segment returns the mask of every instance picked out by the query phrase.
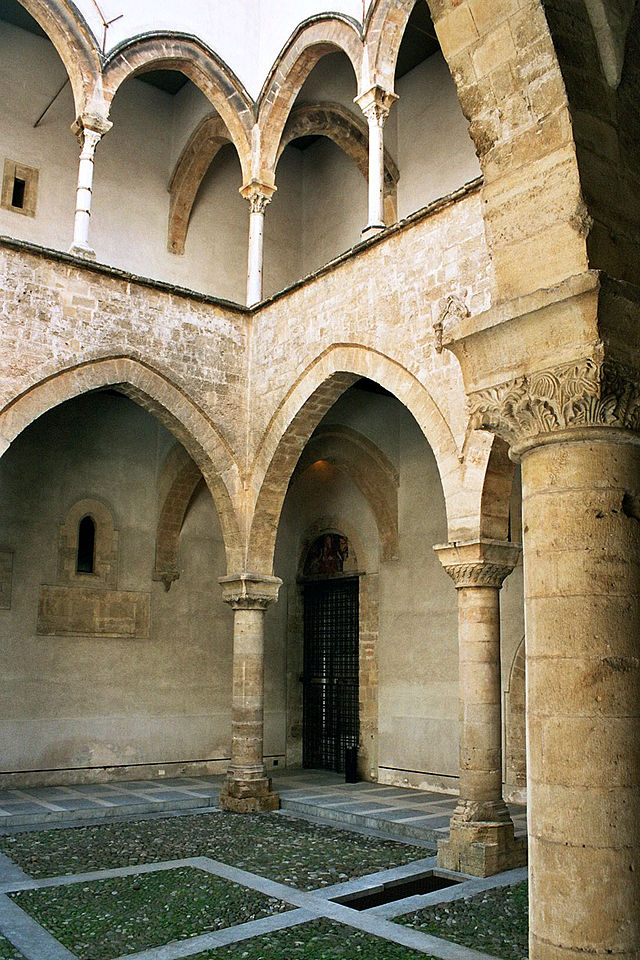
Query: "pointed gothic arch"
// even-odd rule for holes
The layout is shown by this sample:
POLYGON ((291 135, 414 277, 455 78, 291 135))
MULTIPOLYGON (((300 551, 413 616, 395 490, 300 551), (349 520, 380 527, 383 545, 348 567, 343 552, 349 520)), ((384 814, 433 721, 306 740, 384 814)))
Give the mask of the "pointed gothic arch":
POLYGON ((62 370, 50 377, 33 385, 0 411, 0 451, 5 452, 9 445, 29 424, 55 406, 80 395, 107 387, 115 387, 156 417, 182 444, 200 469, 211 492, 220 520, 228 567, 233 570, 237 569, 242 554, 238 522, 232 498, 239 485, 239 471, 227 445, 213 424, 185 394, 165 377, 140 361, 125 357, 118 357, 92 361, 62 370))
POLYGON ((359 93, 362 69, 363 45, 358 26, 351 18, 337 14, 312 17, 298 26, 278 57, 263 87, 258 102, 258 122, 261 139, 261 170, 274 172, 283 131, 299 91, 314 67, 322 57, 331 52, 342 52, 347 56, 353 68, 359 93))
POLYGON ((251 140, 254 121, 252 101, 244 87, 229 67, 209 48, 201 41, 194 37, 172 33, 152 32, 128 41, 111 52, 105 63, 103 81, 105 101, 109 107, 122 83, 136 74, 153 70, 173 70, 181 72, 203 92, 223 120, 238 153, 244 178, 249 178, 251 173, 251 140))
POLYGON ((200 122, 187 142, 177 162, 169 184, 170 201, 168 231, 168 251, 179 255, 184 253, 189 223, 192 211, 200 186, 214 158, 223 146, 233 141, 226 125, 219 115, 215 114, 205 118, 200 122))
POLYGON ((289 482, 303 449, 324 415, 348 387, 363 376, 380 384, 404 404, 420 426, 434 454, 442 483, 447 512, 459 478, 459 463, 457 446, 449 427, 425 385, 399 363, 376 351, 358 344, 339 344, 327 349, 306 368, 272 417, 263 437, 254 462, 252 484, 255 503, 248 545, 247 569, 271 570, 279 518, 289 482))

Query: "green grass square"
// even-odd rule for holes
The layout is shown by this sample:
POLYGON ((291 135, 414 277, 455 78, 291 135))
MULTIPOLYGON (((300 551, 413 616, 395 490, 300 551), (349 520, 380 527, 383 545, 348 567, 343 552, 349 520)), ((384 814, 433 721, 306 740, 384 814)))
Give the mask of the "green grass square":
POLYGON ((211 813, 205 814, 75 827, 67 829, 28 832, 0 837, 0 849, 33 878, 47 877, 201 856, 206 856, 294 887, 306 890, 327 886, 429 856, 429 850, 390 840, 373 838, 328 826, 276 815, 246 815, 211 813))
POLYGON ((521 960, 528 957, 528 882, 524 881, 516 885, 494 889, 472 897, 439 904, 396 918, 394 922, 402 923, 421 931, 508 960, 521 960))
POLYGON ((18 892, 10 895, 13 900, 81 960, 105 960, 246 922, 291 909, 289 905, 194 868, 179 868, 129 876, 18 892))

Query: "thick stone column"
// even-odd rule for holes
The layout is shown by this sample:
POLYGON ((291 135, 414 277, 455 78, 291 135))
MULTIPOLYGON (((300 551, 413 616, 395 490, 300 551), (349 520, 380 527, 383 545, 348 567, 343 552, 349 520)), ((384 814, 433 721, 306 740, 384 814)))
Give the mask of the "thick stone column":
POLYGON ((267 777, 263 754, 264 654, 264 616, 268 605, 276 601, 281 580, 274 577, 247 575, 221 578, 224 601, 230 604, 234 612, 233 660, 232 729, 231 763, 220 796, 220 805, 224 810, 246 813, 274 810, 279 808, 279 796, 272 791, 271 779, 267 777))
POLYGON ((241 193, 250 203, 250 215, 247 280, 247 306, 252 306, 260 302, 263 296, 264 225, 266 207, 271 200, 276 188, 253 180, 249 185, 241 189, 241 193))
POLYGON ((384 161, 384 124, 393 103, 398 97, 393 93, 375 85, 365 93, 356 98, 354 102, 360 107, 368 122, 369 136, 368 212, 368 223, 362 234, 374 233, 384 228, 384 178, 385 174, 384 161))
MULTIPOLYGON (((530 957, 534 960, 573 960, 614 956, 620 960, 639 960, 640 951, 640 370, 629 357, 605 356, 602 341, 587 358, 529 374, 471 396, 471 409, 478 425, 498 428, 511 445, 511 455, 522 462, 525 606, 527 637, 527 752, 530 889, 530 957)), ((637 326, 629 323, 627 343, 632 346, 637 326)))
POLYGON ((531 907, 530 954, 536 960, 554 960, 615 955, 620 960, 638 960, 640 948, 640 445, 616 441, 614 430, 599 436, 587 430, 565 440, 524 450, 522 456, 527 642, 527 713, 531 907))
POLYGON ((88 259, 95 259, 96 255, 89 243, 89 233, 91 213, 95 150, 102 137, 113 125, 109 122, 98 116, 79 118, 71 128, 76 134, 81 147, 76 195, 73 242, 68 252, 88 259))
POLYGON ((452 577, 458 593, 460 713, 459 741, 460 757, 460 798, 450 822, 450 838, 438 844, 438 866, 483 877, 526 863, 526 839, 514 839, 514 827, 502 795, 502 745, 500 639, 500 591, 503 581, 514 568, 520 553, 520 545, 491 540, 478 540, 438 546, 434 548, 448 574, 452 577))

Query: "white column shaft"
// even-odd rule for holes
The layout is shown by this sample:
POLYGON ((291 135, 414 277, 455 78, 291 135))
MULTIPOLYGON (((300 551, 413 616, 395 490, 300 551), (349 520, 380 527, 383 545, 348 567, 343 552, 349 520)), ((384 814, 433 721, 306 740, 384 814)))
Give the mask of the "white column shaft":
POLYGON ((92 130, 85 130, 83 135, 84 139, 80 156, 76 197, 76 205, 72 251, 94 254, 89 245, 89 234, 92 200, 92 189, 94 170, 94 159, 95 149, 100 139, 100 134, 92 130))
POLYGON ((368 117, 369 135, 369 163, 368 202, 369 206, 368 217, 368 227, 380 228, 384 226, 384 147, 383 118, 377 115, 368 117))
POLYGON ((252 306, 260 302, 263 294, 263 259, 264 237, 264 209, 256 210, 252 208, 250 219, 247 285, 247 305, 252 306))

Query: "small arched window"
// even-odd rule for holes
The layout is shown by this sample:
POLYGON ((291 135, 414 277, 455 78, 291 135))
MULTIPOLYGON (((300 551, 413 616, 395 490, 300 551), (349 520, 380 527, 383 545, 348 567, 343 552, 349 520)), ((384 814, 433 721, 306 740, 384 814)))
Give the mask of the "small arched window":
POLYGON ((95 523, 92 517, 87 515, 82 518, 79 524, 78 531, 78 541, 76 571, 79 573, 85 573, 90 574, 94 572, 95 544, 95 523))

